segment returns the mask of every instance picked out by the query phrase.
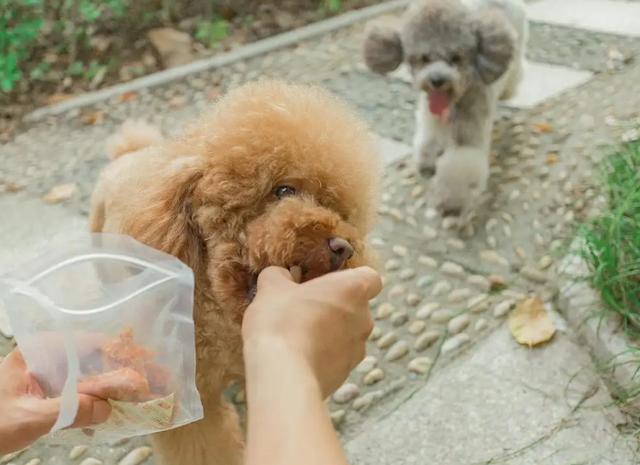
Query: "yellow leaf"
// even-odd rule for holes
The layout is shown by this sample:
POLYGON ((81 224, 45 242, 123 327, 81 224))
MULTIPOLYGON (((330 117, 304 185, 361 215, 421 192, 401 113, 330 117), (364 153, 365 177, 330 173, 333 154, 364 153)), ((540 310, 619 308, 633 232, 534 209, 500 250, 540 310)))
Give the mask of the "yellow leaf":
POLYGON ((72 183, 67 184, 63 184, 55 186, 43 197, 43 200, 48 203, 58 203, 68 199, 76 192, 77 188, 76 184, 72 183))
POLYGON ((553 165, 557 163, 558 163, 559 159, 558 154, 554 152, 551 152, 547 154, 547 156, 545 162, 548 165, 553 165))
POLYGON ((136 99, 138 95, 136 92, 132 91, 127 91, 120 95, 117 99, 118 103, 122 103, 131 101, 136 99))
POLYGON ((532 347, 547 341, 551 339, 555 332, 555 328, 550 318, 545 309, 542 301, 537 297, 533 297, 520 302, 509 316, 509 328, 514 338, 518 343, 532 347))
POLYGON ((94 111, 96 112, 85 113, 81 118, 81 122, 86 125, 94 125, 101 124, 104 120, 104 111, 94 111))
POLYGON ((4 189, 5 192, 10 193, 16 193, 24 189, 24 186, 16 184, 17 183, 8 182, 10 183, 5 184, 4 189))
POLYGON ((535 123, 533 126, 535 131, 539 133, 549 133, 553 131, 553 126, 546 122, 541 122, 539 123, 535 123))
POLYGON ((46 99, 46 104, 49 105, 57 104, 69 99, 74 96, 72 94, 68 94, 58 93, 50 96, 46 99))
POLYGON ((178 108, 183 107, 187 103, 187 99, 183 96, 176 96, 169 100, 168 105, 172 108, 178 108))

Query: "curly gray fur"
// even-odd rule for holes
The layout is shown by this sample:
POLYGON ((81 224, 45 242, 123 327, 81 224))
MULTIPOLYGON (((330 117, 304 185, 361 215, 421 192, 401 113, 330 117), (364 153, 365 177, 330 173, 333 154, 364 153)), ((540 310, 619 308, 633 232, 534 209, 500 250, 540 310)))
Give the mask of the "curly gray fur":
POLYGON ((379 74, 394 70, 404 61, 410 69, 414 86, 419 91, 414 152, 419 169, 429 171, 436 169, 437 203, 451 211, 461 211, 468 208, 460 198, 477 196, 486 182, 493 115, 499 97, 512 95, 520 79, 527 28, 523 0, 417 0, 406 10, 399 32, 388 28, 372 28, 367 34, 364 45, 364 56, 368 67, 379 74), (477 163, 478 169, 460 169, 471 177, 466 184, 459 181, 465 177, 457 175, 452 183, 454 170, 464 159, 464 164, 477 163), (446 167, 445 174, 438 175, 437 166, 446 167), (438 157, 455 157, 445 162, 438 162, 438 157))
POLYGON ((379 26, 373 26, 368 30, 364 45, 364 56, 367 66, 373 71, 377 73, 384 74, 394 70, 403 62, 403 52, 401 40, 399 34, 393 29, 389 27, 379 26))

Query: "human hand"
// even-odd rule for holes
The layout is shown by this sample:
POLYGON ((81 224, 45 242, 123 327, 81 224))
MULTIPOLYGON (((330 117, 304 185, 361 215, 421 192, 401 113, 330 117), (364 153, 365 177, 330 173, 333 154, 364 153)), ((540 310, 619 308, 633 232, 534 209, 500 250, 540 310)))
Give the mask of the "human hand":
MULTIPOLYGON (((0 364, 0 455, 22 449, 40 437, 48 433, 57 420, 60 407, 60 398, 46 398, 41 387, 35 379, 28 371, 24 358, 18 350, 13 350, 0 364)), ((100 398, 84 394, 79 394, 79 402, 77 415, 72 427, 88 427, 106 421, 111 413, 111 408, 108 402, 100 398)))
POLYGON ((267 360, 272 353, 278 362, 286 363, 282 356, 292 357, 309 369, 318 382, 322 395, 326 397, 342 384, 350 372, 364 358, 367 339, 373 327, 368 301, 380 292, 382 285, 379 275, 370 268, 364 267, 331 273, 298 285, 289 272, 281 268, 272 267, 264 270, 259 276, 256 297, 245 313, 242 330, 244 342, 245 359, 248 369, 267 360))

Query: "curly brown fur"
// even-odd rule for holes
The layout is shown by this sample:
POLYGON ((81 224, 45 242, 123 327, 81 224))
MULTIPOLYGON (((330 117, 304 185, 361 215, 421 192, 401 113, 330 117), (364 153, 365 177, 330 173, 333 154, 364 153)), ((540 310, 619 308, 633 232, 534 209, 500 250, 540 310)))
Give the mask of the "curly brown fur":
POLYGON ((235 412, 222 401, 222 393, 229 383, 243 378, 240 324, 257 274, 268 265, 300 266, 306 280, 341 267, 350 267, 370 262, 365 237, 374 222, 374 200, 379 172, 378 158, 366 126, 340 101, 317 88, 266 81, 240 87, 223 98, 209 114, 199 119, 179 137, 119 158, 106 167, 93 194, 91 221, 92 230, 125 233, 149 245, 175 255, 194 269, 196 281, 195 310, 197 357, 197 383, 205 409, 205 420, 157 435, 154 442, 162 464, 231 465, 240 464, 242 439, 235 412), (334 236, 346 239, 355 251, 346 264, 328 249, 328 240, 334 236), (292 186, 297 194, 278 199, 278 186, 292 186))
POLYGON ((131 120, 124 123, 119 132, 113 135, 107 142, 106 146, 107 156, 111 159, 115 159, 122 155, 136 151, 163 142, 163 137, 160 131, 155 127, 143 121, 131 120))

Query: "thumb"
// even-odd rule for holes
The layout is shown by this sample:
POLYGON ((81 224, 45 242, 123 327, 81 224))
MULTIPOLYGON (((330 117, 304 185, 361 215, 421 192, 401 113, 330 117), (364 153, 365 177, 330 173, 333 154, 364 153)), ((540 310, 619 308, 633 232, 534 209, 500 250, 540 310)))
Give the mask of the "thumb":
POLYGON ((335 293, 339 291, 344 292, 348 295, 355 295, 370 300, 379 294, 383 287, 380 275, 370 267, 363 266, 361 267, 332 272, 308 282, 309 285, 315 285, 328 286, 333 288, 335 293))
POLYGON ((295 279, 289 271, 284 268, 272 266, 266 268, 259 274, 257 284, 257 292, 260 292, 261 289, 275 287, 284 285, 287 283, 294 283, 295 279))
POLYGON ((109 417, 111 413, 111 405, 105 400, 92 396, 83 394, 79 394, 78 410, 74 422, 70 427, 84 427, 99 424, 105 422, 109 417))

